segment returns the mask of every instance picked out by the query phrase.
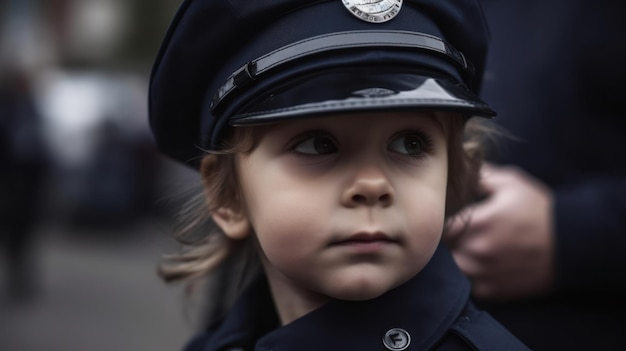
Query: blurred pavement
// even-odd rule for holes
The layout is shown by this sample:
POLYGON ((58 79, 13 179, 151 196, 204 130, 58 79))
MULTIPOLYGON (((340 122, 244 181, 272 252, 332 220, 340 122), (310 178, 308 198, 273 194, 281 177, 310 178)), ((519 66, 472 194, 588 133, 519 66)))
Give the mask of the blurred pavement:
POLYGON ((180 350, 193 332, 193 318, 185 314, 185 298, 182 286, 168 286, 156 276, 156 267, 161 253, 173 251, 168 237, 169 224, 159 224, 152 222, 145 222, 128 229, 129 233, 95 232, 69 232, 65 229, 43 226, 37 242, 36 293, 31 299, 17 301, 7 299, 5 285, 0 287, 0 350, 16 351, 149 350, 153 351, 180 350))

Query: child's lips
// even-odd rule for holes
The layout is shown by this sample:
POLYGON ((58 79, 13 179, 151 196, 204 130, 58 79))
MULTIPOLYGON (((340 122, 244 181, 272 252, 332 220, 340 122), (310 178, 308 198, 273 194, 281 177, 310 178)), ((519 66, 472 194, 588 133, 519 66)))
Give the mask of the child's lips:
POLYGON ((374 251, 390 245, 395 245, 400 242, 396 239, 383 232, 375 232, 371 233, 361 232, 356 234, 341 238, 331 242, 330 246, 347 247, 363 251, 374 251))

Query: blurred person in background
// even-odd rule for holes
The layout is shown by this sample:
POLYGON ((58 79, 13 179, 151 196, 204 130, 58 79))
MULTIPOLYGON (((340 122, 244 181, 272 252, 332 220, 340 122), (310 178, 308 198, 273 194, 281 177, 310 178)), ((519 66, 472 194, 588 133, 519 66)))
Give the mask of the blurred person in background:
POLYGON ((617 1, 549 0, 482 0, 492 34, 491 48, 483 88, 483 97, 492 103, 499 114, 496 120, 512 138, 503 138, 490 159, 499 165, 485 165, 483 169, 483 189, 487 197, 469 208, 450 225, 447 240, 461 269, 472 279, 474 296, 481 300, 485 308, 533 350, 626 350, 626 319, 624 299, 626 295, 626 112, 626 47, 619 43, 626 30, 626 3, 617 1))
POLYGON ((41 208, 44 184, 48 167, 48 157, 42 132, 41 117, 35 105, 33 94, 33 76, 45 57, 36 55, 38 51, 33 40, 33 32, 26 30, 29 17, 32 9, 29 1, 8 1, 0 5, 0 50, 0 138, 0 243, 6 267, 6 282, 10 299, 26 299, 35 295, 37 270, 34 254, 34 240, 41 208))
POLYGON ((10 297, 15 298, 26 298, 32 296, 35 291, 34 279, 36 274, 32 247, 42 198, 42 192, 47 166, 47 158, 40 130, 40 117, 34 106, 28 80, 22 75, 17 73, 11 77, 4 74, 0 88, 0 229, 7 270, 7 279, 10 297))
MULTIPOLYGON (((36 27, 46 22, 45 32, 48 40, 38 40, 44 46, 49 46, 55 54, 54 61, 38 71, 35 79, 37 103, 42 113, 45 127, 45 135, 53 160, 51 202, 49 217, 69 229, 68 233, 86 236, 100 233, 125 235, 136 224, 153 214, 159 165, 146 122, 145 87, 151 59, 158 46, 158 40, 154 34, 146 35, 149 30, 166 25, 159 19, 174 1, 170 0, 157 4, 144 0, 48 0, 16 0, 15 3, 28 4, 32 8, 29 25, 36 27), (149 9, 155 11, 154 16, 139 16, 149 9)), ((12 5, 19 8, 26 5, 12 5)))

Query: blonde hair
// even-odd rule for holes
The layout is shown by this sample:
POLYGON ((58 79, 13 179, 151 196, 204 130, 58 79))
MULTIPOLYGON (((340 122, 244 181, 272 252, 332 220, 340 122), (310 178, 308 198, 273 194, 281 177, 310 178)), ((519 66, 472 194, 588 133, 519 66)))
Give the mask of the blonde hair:
MULTIPOLYGON (((167 282, 180 281, 188 281, 190 289, 202 277, 213 276, 220 287, 222 297, 214 298, 212 311, 213 315, 226 311, 233 299, 241 290, 260 270, 259 260, 256 254, 252 235, 243 240, 237 241, 229 239, 211 220, 211 213, 221 207, 239 210, 243 205, 235 165, 236 154, 252 152, 259 141, 254 128, 236 128, 220 152, 208 152, 202 159, 201 172, 204 192, 191 201, 182 213, 182 226, 175 236, 184 248, 180 253, 166 256, 158 271, 160 276, 167 282)), ((444 125, 448 146, 448 180, 446 196, 446 218, 450 218, 479 195, 479 170, 483 157, 483 138, 489 131, 476 118, 468 119, 460 116, 456 118, 449 115, 440 119, 444 125)))

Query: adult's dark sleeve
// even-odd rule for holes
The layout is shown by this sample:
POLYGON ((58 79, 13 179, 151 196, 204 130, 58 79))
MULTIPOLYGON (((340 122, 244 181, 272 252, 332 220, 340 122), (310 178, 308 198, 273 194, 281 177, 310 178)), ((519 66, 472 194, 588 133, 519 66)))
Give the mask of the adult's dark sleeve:
POLYGON ((599 176, 584 182, 558 188, 555 192, 555 226, 557 289, 572 290, 599 290, 613 293, 626 291, 626 178, 608 176, 599 176))

